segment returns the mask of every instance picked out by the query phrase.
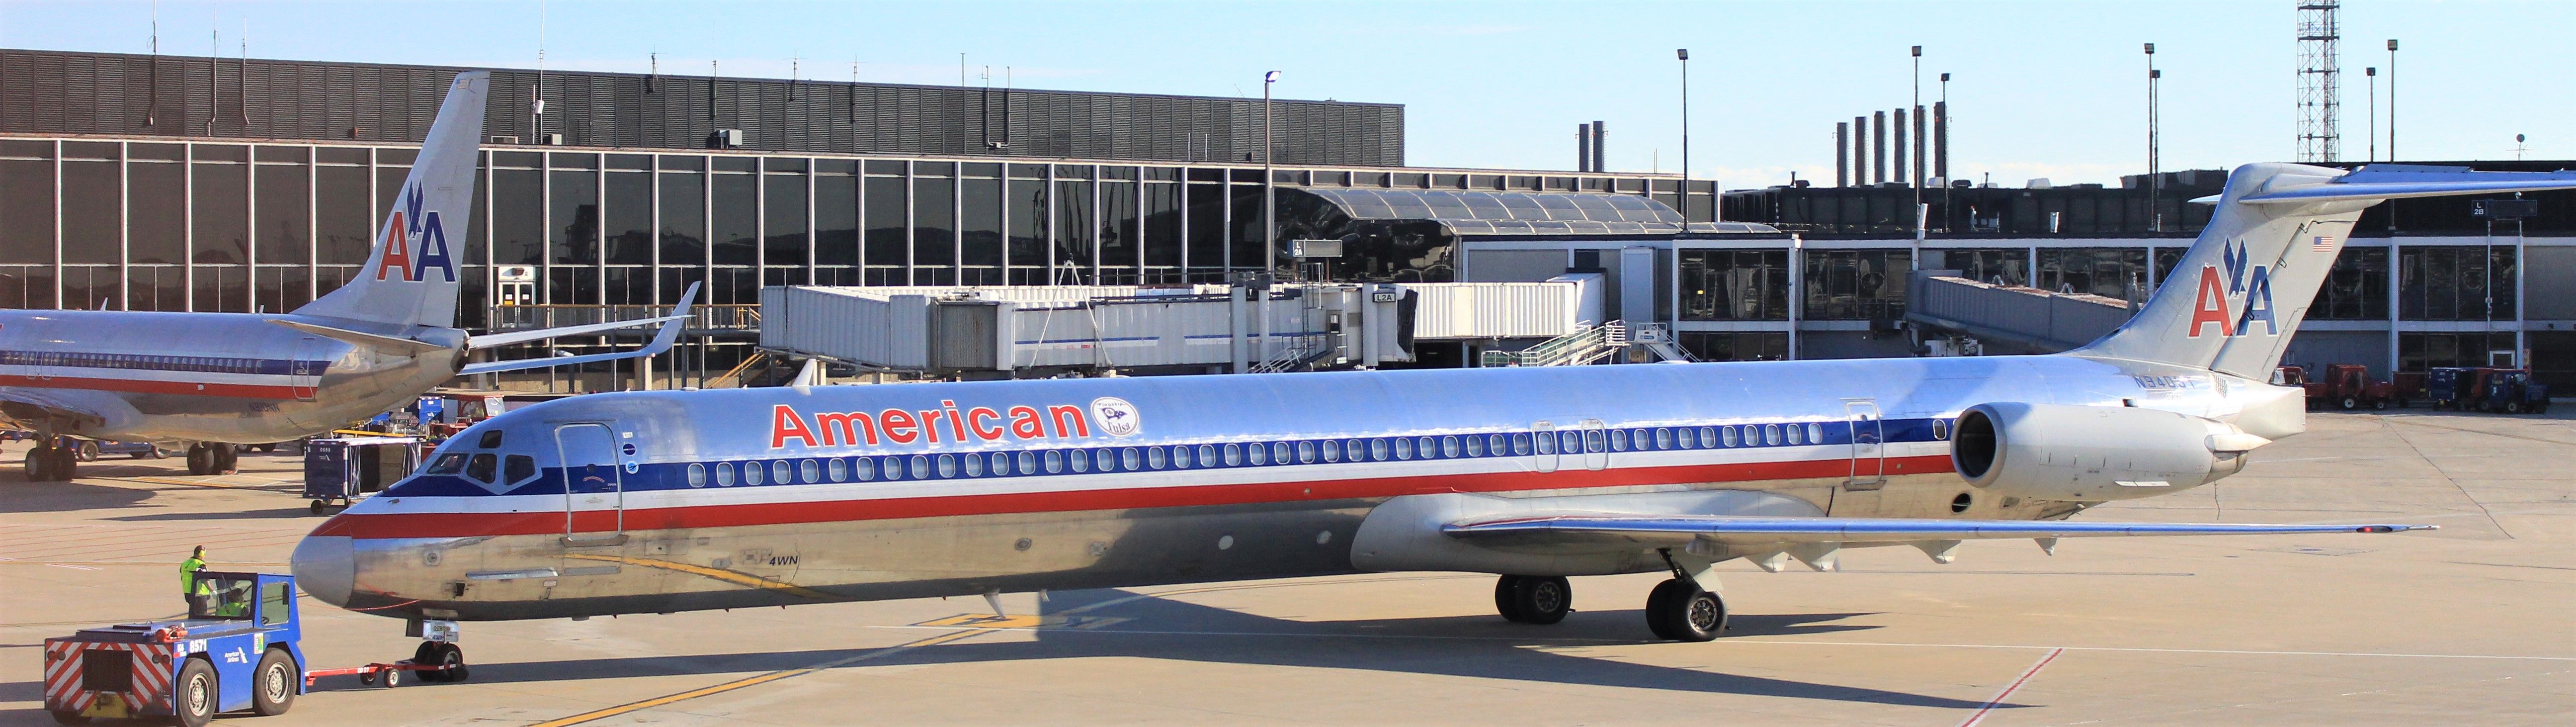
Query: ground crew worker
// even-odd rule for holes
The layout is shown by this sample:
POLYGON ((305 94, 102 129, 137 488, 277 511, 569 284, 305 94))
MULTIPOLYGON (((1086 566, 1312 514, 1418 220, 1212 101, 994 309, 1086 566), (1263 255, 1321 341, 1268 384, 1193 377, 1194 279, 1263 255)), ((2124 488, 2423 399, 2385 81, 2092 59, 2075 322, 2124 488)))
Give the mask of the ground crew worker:
POLYGON ((192 554, 180 564, 183 597, 189 605, 191 616, 203 616, 207 611, 209 598, 212 594, 211 584, 200 579, 198 573, 206 567, 204 546, 199 545, 194 547, 192 554))

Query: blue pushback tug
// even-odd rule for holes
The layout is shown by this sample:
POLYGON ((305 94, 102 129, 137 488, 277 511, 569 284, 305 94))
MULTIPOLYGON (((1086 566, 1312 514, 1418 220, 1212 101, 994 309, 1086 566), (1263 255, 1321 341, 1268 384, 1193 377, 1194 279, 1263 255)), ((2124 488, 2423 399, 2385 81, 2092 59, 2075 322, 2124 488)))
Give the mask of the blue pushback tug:
POLYGON ((83 724, 94 718, 173 717, 186 727, 203 727, 218 713, 249 710, 265 717, 285 713, 306 687, 295 581, 287 575, 201 571, 198 576, 213 592, 184 619, 82 629, 71 636, 44 640, 44 707, 62 724, 83 724))

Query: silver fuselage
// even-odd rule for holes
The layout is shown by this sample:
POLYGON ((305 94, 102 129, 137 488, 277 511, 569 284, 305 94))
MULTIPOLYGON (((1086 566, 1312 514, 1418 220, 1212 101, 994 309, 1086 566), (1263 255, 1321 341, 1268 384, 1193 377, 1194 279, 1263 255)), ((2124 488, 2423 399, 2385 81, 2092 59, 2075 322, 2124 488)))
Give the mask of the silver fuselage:
MULTIPOLYGON (((1658 507, 1677 502, 1703 514, 2030 519, 2064 517, 2085 503, 1957 497, 1970 489, 1949 466, 1946 422, 1966 407, 1997 400, 2144 407, 2227 420, 2269 438, 2297 432, 2299 391, 2184 367, 2063 355, 1095 379, 598 394, 528 407, 477 425, 432 454, 432 468, 333 518, 297 549, 295 567, 308 593, 377 615, 447 619, 520 619, 1332 574, 1371 569, 1372 515, 1393 498, 1452 495, 1658 507), (1552 454, 1530 444, 1548 436, 1569 443, 1552 454), (922 441, 923 425, 949 433, 946 442, 922 441), (1851 432, 1885 431, 1866 445, 1851 432), (1088 418, 1069 427, 1059 408, 1088 418)), ((1554 575, 1661 571, 1665 565, 1642 552, 1557 562, 1554 575)))

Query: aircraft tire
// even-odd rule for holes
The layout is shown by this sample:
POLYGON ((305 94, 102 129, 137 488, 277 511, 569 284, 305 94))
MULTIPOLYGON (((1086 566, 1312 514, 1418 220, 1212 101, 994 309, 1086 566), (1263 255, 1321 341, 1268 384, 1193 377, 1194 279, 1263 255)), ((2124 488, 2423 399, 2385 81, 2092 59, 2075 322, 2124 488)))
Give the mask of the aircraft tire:
POLYGON ((78 465, 81 461, 76 450, 68 449, 55 449, 55 464, 51 469, 51 475, 54 481, 68 482, 76 478, 78 465))
POLYGON ((212 471, 212 450, 204 443, 191 443, 188 448, 185 455, 188 473, 192 475, 206 475, 212 471))
POLYGON ((1659 584, 1649 596, 1646 613, 1650 629, 1660 638, 1673 641, 1702 642, 1712 640, 1722 633, 1727 615, 1723 601, 1715 594, 1699 589, 1695 583, 1677 579, 1671 579, 1659 584))
POLYGON ((238 456, 232 445, 221 443, 209 444, 212 455, 213 465, 209 474, 219 474, 226 475, 238 473, 238 456))
POLYGON ((24 458, 24 469, 25 479, 30 482, 42 482, 51 481, 52 463, 46 449, 38 448, 29 451, 24 458))
POLYGON ((1494 593, 1495 605, 1499 614, 1508 621, 1521 624, 1524 620, 1518 608, 1517 593, 1519 589, 1519 584, 1523 577, 1514 575, 1503 575, 1498 578, 1494 593))
POLYGON ((1511 588, 1511 610, 1518 614, 1517 622, 1538 625, 1558 624, 1571 610, 1571 588, 1566 579, 1561 577, 1522 576, 1517 578, 1511 588))
POLYGON ((181 669, 172 685, 174 692, 172 696, 175 721, 184 727, 204 727, 210 723, 219 709, 218 677, 215 669, 203 659, 190 658, 181 669))
POLYGON ((293 661, 282 648, 272 648, 265 651, 253 674, 253 711, 260 716, 276 716, 289 711, 299 691, 301 676, 293 661))

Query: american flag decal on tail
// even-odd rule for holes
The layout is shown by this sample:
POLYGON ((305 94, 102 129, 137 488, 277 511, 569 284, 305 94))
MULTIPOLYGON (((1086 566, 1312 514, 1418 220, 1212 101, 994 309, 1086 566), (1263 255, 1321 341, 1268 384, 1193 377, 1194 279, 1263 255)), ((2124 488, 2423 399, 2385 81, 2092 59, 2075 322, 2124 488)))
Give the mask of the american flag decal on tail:
POLYGON ((2332 236, 2325 236, 2321 235, 2312 237, 2311 248, 2312 252, 2333 252, 2336 248, 2339 238, 2332 236))

